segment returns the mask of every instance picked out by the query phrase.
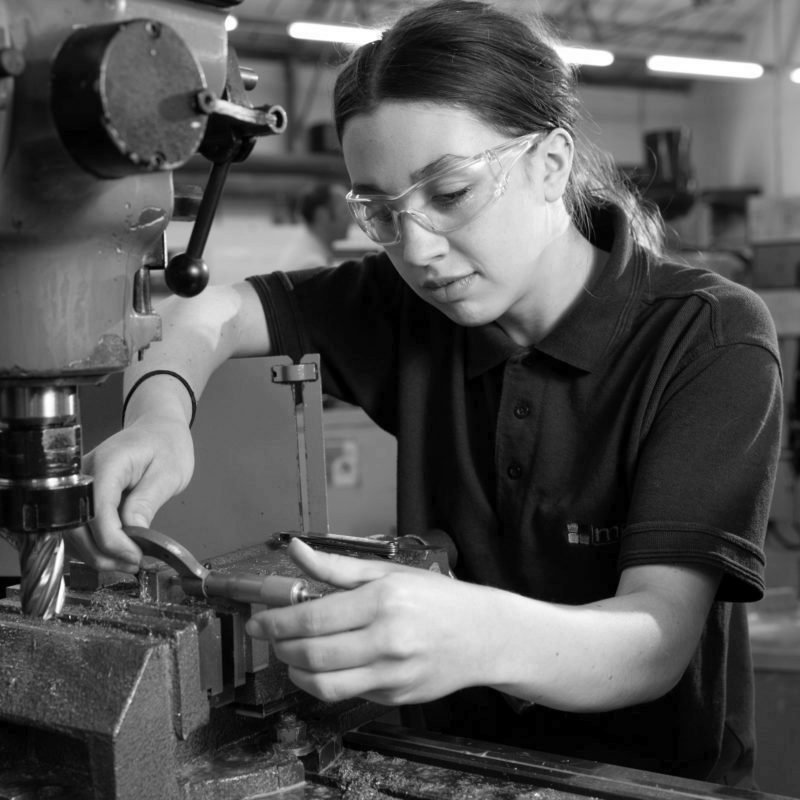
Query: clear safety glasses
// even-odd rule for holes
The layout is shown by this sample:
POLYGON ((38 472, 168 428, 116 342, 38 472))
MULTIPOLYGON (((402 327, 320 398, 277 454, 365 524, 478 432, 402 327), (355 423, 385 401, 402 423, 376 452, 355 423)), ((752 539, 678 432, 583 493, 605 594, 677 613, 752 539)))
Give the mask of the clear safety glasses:
POLYGON ((424 178, 397 196, 355 194, 352 190, 347 196, 347 203, 357 223, 371 240, 382 245, 396 244, 401 238, 401 215, 406 214, 425 229, 435 233, 447 233, 457 230, 477 217, 501 196, 507 188, 509 173, 522 155, 535 146, 536 139, 542 135, 541 131, 519 137, 424 178))

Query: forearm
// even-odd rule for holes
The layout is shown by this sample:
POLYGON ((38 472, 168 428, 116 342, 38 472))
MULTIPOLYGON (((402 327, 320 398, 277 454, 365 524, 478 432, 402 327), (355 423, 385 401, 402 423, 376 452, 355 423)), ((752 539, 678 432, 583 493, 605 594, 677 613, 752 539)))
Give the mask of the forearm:
POLYGON ((125 421, 129 423, 145 413, 189 422, 192 412, 192 396, 199 398, 213 372, 229 358, 269 354, 269 339, 259 301, 248 283, 234 286, 211 286, 194 299, 170 297, 156 308, 162 319, 162 338, 147 348, 142 359, 133 363, 124 374, 123 389, 126 398, 125 421), (154 372, 161 372, 142 381, 142 377, 154 372))
POLYGON ((487 630, 486 648, 496 654, 487 684, 521 699, 564 710, 581 711, 599 711, 622 707, 653 699, 671 688, 671 677, 663 669, 669 657, 657 624, 651 615, 641 611, 605 610, 590 606, 572 607, 542 603, 517 596, 496 603, 496 620, 487 630))
POLYGON ((477 605, 484 641, 478 645, 482 651, 474 658, 488 669, 486 684, 519 698, 564 710, 601 711, 654 700, 671 689, 683 673, 695 649, 719 579, 717 575, 681 568, 671 598, 666 593, 632 586, 630 592, 580 607, 545 603, 506 592, 477 587, 478 592, 488 592, 477 605))

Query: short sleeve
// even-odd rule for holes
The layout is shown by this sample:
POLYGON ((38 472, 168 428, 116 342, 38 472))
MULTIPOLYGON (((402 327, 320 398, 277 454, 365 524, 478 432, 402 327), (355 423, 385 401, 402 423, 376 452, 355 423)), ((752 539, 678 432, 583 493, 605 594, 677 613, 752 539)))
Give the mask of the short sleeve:
POLYGON ((324 268, 284 273, 279 272, 248 278, 259 294, 276 354, 288 354, 295 358, 306 352, 320 353, 324 393, 361 407, 383 428, 393 433, 396 424, 397 341, 409 292, 384 254, 344 263, 335 268, 324 268))
POLYGON ((764 593, 764 541, 780 448, 782 393, 780 365, 771 350, 754 344, 733 344, 714 348, 693 359, 673 377, 663 395, 640 450, 629 517, 620 555, 620 568, 646 563, 703 564, 724 570, 718 599, 740 601, 756 600, 764 593))

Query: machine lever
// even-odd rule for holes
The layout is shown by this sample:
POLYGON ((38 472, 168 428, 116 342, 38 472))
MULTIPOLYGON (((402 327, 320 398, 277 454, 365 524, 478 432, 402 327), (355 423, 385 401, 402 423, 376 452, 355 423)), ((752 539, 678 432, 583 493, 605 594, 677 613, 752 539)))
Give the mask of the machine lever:
POLYGON ((272 607, 287 606, 314 599, 321 595, 312 592, 304 579, 288 576, 268 575, 240 572, 227 573, 208 569, 197 560, 187 548, 168 536, 155 530, 137 526, 124 526, 125 532, 141 549, 144 554, 160 559, 177 572, 181 580, 182 587, 187 594, 203 597, 218 597, 246 603, 259 603, 272 607))
POLYGON ((165 268, 165 281, 171 291, 181 297, 194 297, 208 285, 209 275, 208 267, 203 258, 203 253, 218 204, 222 194, 231 164, 230 160, 213 164, 208 179, 199 207, 186 251, 173 256, 165 268))
POLYGON ((205 134, 199 152, 211 161, 212 165, 190 237, 186 252, 174 255, 165 268, 165 282, 172 292, 183 297, 194 297, 208 285, 209 269, 202 256, 231 165, 245 160, 252 151, 259 136, 282 133, 287 127, 286 111, 278 105, 253 108, 244 95, 255 86, 255 77, 251 72, 240 67, 234 48, 228 48, 228 77, 222 98, 206 87, 195 94, 195 103, 198 111, 209 118, 205 134))

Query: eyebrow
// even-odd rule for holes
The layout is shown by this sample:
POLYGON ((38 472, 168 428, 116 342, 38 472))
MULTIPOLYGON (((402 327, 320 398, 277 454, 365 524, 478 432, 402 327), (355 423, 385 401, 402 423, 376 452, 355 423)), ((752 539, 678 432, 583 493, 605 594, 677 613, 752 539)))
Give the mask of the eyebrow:
MULTIPOLYGON (((414 185, 425 178, 436 173, 441 170, 455 165, 458 161, 468 161, 476 156, 459 156, 447 153, 441 156, 432 162, 411 173, 409 187, 414 185)), ((389 194, 373 184, 353 183, 351 189, 354 194, 373 194, 390 196, 389 194)))

